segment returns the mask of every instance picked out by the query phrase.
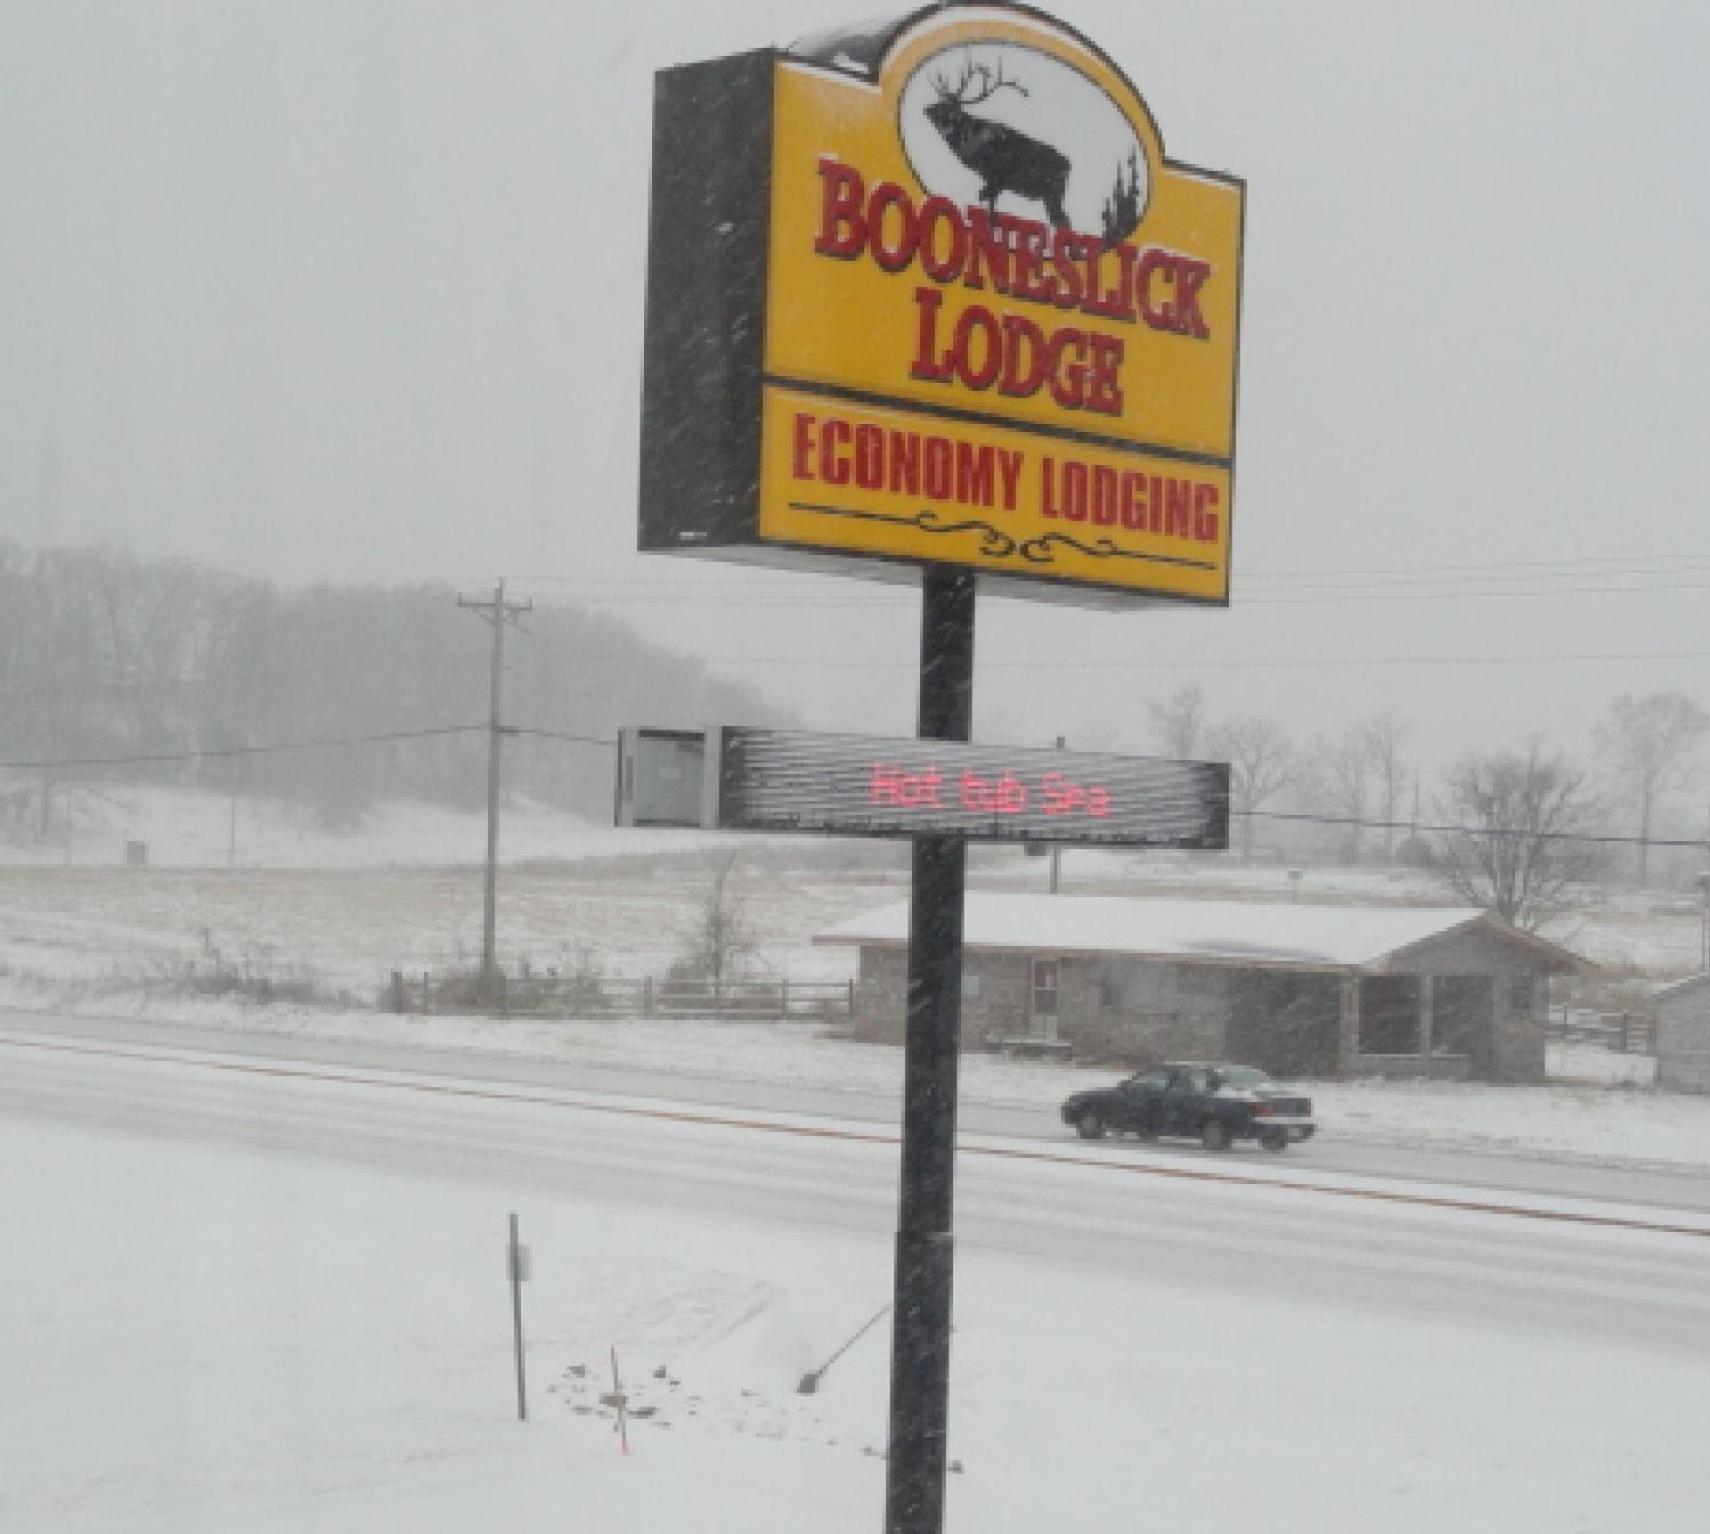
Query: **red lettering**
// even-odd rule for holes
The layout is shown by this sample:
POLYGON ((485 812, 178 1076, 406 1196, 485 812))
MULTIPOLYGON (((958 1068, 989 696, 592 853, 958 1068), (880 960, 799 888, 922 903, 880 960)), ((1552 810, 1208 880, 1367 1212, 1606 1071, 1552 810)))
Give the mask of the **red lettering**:
POLYGON ((1050 392, 1056 403, 1066 409, 1080 409, 1085 401, 1086 366, 1083 360, 1086 353, 1087 333, 1079 329, 1065 326, 1054 334, 1050 343, 1049 354, 1052 377, 1050 392), (1064 354, 1071 354, 1076 360, 1064 364, 1064 354))
POLYGON ((991 505, 994 497, 995 449, 989 444, 976 445, 959 440, 956 444, 956 499, 965 504, 991 505))
POLYGON ((894 430, 890 432, 890 464, 889 487, 892 493, 901 493, 913 496, 919 494, 920 476, 920 437, 917 433, 894 430))
POLYGON ((813 428, 816 417, 799 411, 794 415, 792 468, 796 479, 811 480, 815 477, 812 464, 813 428))
POLYGON ((876 425, 865 424, 856 428, 854 436, 854 473, 856 486, 865 490, 875 490, 882 487, 884 480, 884 430, 876 425))
POLYGON ((1040 327, 1024 316, 1006 313, 1002 323, 1004 335, 1004 351, 1002 372, 999 383, 999 392, 1007 396, 1020 398, 1031 397, 1044 381, 1048 358, 1046 341, 1040 327), (1024 355, 1027 364, 1023 370, 1024 355))
POLYGON ((870 250, 873 260, 883 270, 894 273, 905 269, 913 260, 919 240, 919 228, 911 199, 903 187, 885 181, 874 187, 867 211, 870 250), (897 224, 897 240, 887 244, 887 214, 894 210, 899 216, 890 222, 897 224))
POLYGON ((1123 392, 1120 386, 1119 371, 1123 360, 1125 344, 1122 337, 1096 333, 1089 335, 1090 361, 1087 377, 1086 409, 1106 414, 1120 415, 1123 408, 1123 392))
MULTIPOLYGON (((960 282, 972 291, 991 290, 1025 301, 1207 340, 1210 332, 1202 307, 1202 290, 1214 271, 1210 263, 1185 254, 1123 242, 1111 248, 1093 236, 978 206, 964 208, 942 194, 929 196, 917 206, 904 186, 884 180, 868 189, 859 171, 829 155, 820 158, 821 212, 813 249, 828 257, 850 261, 866 253, 881 270, 898 274, 917 262, 933 285, 960 282)), ((1089 362, 1092 372, 1085 386, 1066 371, 1054 379, 1058 391, 1087 397, 1084 407, 1118 415, 1122 406, 1114 380, 1121 353, 1116 339, 1073 332, 1062 337, 1058 351, 1089 362), (1091 341, 1091 357, 1082 358, 1082 341, 1091 341)), ((922 339, 914 376, 942 381, 952 376, 953 354, 940 358, 930 342, 931 307, 922 301, 922 339)), ((977 318, 962 336, 963 350, 989 322, 977 318)), ((979 376, 991 364, 972 369, 979 376)))
POLYGON ((1176 313, 1174 305, 1168 301, 1158 302, 1153 298, 1151 280, 1161 272, 1169 277, 1174 264, 1173 258, 1165 251, 1149 247, 1140 261, 1136 282, 1136 291, 1140 313, 1146 324, 1153 329, 1172 330, 1176 329, 1176 313))
POLYGON ((1134 471, 1125 471, 1122 476, 1122 491, 1121 524, 1126 529, 1134 531, 1144 531, 1146 527, 1146 515, 1142 497, 1146 476, 1134 471))
POLYGON ((901 803, 901 790, 902 775, 894 766, 884 763, 875 763, 870 766, 868 803, 901 803))
POLYGON ((1200 290, 1212 271, 1209 263, 1179 256, 1175 262, 1176 328, 1180 333, 1199 339, 1209 339, 1210 331, 1201 312, 1199 298, 1200 290))
POLYGON ((848 484, 850 477, 850 466, 847 458, 838 456, 836 447, 850 443, 853 433, 848 421, 833 417, 825 421, 821 429, 820 444, 820 477, 826 483, 836 485, 848 484))
POLYGON ((1195 487, 1194 496, 1194 517, 1193 536, 1200 542, 1216 542, 1219 533, 1220 515, 1214 508, 1219 504, 1220 496, 1218 489, 1214 485, 1202 484, 1195 487))
POLYGON ((976 391, 988 390, 996 380, 1002 365, 1002 349, 1001 330, 996 318, 984 305, 969 305, 958 319, 953 338, 950 360, 961 380, 969 388, 976 391), (974 362, 976 332, 979 336, 984 355, 977 367, 974 362))
POLYGON ((830 157, 821 157, 818 167, 822 182, 822 225, 814 247, 817 253, 839 259, 853 259, 859 255, 866 242, 866 222, 862 215, 863 181, 858 171, 830 157))
POLYGON ((917 352, 910 371, 912 377, 925 381, 948 382, 953 375, 949 357, 940 362, 935 359, 937 315, 943 303, 943 295, 935 289, 921 287, 916 289, 915 294, 919 315, 917 352))
POLYGON ((968 232, 960 209, 948 199, 940 195, 933 195, 921 207, 919 217, 919 251, 922 268, 930 278, 940 283, 952 282, 960 275, 967 258, 968 232), (940 256, 938 248, 938 229, 947 226, 950 231, 950 248, 940 256))
POLYGON ((1166 532, 1171 536, 1186 538, 1192 536, 1193 488, 1191 482, 1172 478, 1166 481, 1166 532))
POLYGON ((989 269, 994 287, 1001 293, 1010 292, 1010 252, 1004 238, 994 230, 990 217, 984 208, 972 208, 968 213, 971 241, 965 285, 973 289, 982 289, 985 285, 981 267, 989 269))
POLYGON ((1031 220, 1021 219, 1007 219, 1012 233, 1014 295, 1030 301, 1044 303, 1054 299, 1055 287, 1045 279, 1046 226, 1031 220))
POLYGON ((1119 518, 1119 482, 1116 470, 1108 466, 1100 464, 1092 467, 1092 494, 1091 521, 1094 525, 1109 526, 1116 524, 1119 518))
POLYGON ((1084 251, 1090 246, 1096 251, 1096 242, 1066 229, 1057 229, 1053 236, 1051 248, 1053 275, 1052 302, 1062 309, 1072 309, 1081 304, 1084 292, 1080 259, 1084 251))
POLYGON ((924 464, 923 487, 926 498, 940 501, 951 500, 954 488, 953 448, 950 440, 940 437, 927 437, 924 444, 924 464))

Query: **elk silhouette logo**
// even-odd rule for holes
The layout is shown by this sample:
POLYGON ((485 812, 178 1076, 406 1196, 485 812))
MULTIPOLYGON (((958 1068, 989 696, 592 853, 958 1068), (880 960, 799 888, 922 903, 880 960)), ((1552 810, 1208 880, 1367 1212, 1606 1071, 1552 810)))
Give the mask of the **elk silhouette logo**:
POLYGON ((981 178, 980 199, 994 215, 998 196, 1009 193, 1041 202, 1053 226, 1069 227, 1070 221, 1063 203, 1072 164, 1060 151, 1014 128, 970 112, 968 108, 988 101, 1001 90, 1012 89, 1024 97, 1030 94, 1018 81, 1005 77, 1001 62, 993 68, 967 61, 954 87, 942 73, 931 77, 938 98, 924 113, 958 160, 981 178), (978 94, 970 94, 977 82, 978 94))
POLYGON ((995 40, 947 48, 921 62, 905 85, 899 106, 899 128, 907 155, 923 187, 966 205, 979 202, 995 217, 1001 200, 1010 211, 1042 216, 1053 226, 1095 236, 1111 247, 1133 234, 1144 213, 1151 184, 1146 155, 1134 126, 1104 88, 1064 60, 1022 44, 995 40))

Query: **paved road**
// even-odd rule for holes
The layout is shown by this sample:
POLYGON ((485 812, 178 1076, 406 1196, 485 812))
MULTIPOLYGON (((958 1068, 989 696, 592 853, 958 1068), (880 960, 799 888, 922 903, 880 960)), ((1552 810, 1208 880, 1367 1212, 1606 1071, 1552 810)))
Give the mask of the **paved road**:
MULTIPOLYGON (((273 1060, 297 1060, 342 1066, 722 1108, 815 1116, 895 1127, 899 1119, 899 1103, 890 1096, 528 1059, 470 1052, 450 1053, 347 1041, 236 1032, 184 1023, 73 1017, 47 1012, 0 1008, 0 1037, 10 1032, 116 1044, 139 1044, 273 1060)), ((1295 1173, 1320 1171, 1453 1187, 1473 1192, 1571 1197, 1661 1209, 1710 1211, 1710 1176, 1491 1154, 1391 1146, 1329 1139, 1292 1149, 1285 1164, 1295 1173)), ((1064 1144, 1074 1139, 1051 1111, 965 1104, 959 1116, 963 1133, 1064 1144)), ((1208 1155, 1195 1145, 1147 1145, 1145 1158, 1202 1167, 1208 1155)), ((1221 1167, 1249 1160, 1276 1169, 1277 1159, 1245 1147, 1217 1159, 1221 1167)))

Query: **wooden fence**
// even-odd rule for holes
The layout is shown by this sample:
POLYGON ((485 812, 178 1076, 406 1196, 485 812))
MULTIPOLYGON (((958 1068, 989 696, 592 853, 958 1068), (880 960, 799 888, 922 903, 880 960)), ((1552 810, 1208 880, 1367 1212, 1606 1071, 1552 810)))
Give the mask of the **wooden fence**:
POLYGON ((1656 1026, 1653 1018, 1624 1013, 1604 1013, 1583 1009, 1551 1007, 1546 1027, 1548 1041, 1592 1044, 1617 1053, 1654 1056, 1656 1052, 1656 1026))
POLYGON ((854 982, 753 979, 718 981, 547 976, 506 977, 497 1004, 484 1004, 473 976, 408 975, 394 971, 388 991, 388 1006, 393 1012, 418 1014, 492 1012, 508 1016, 546 1018, 669 1018, 710 1017, 729 1020, 849 1022, 853 1016, 854 982))

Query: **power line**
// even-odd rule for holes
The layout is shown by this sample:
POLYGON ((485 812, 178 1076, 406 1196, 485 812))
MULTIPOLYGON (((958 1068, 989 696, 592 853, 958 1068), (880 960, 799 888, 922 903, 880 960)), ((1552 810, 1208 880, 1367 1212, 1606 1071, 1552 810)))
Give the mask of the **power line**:
POLYGON ((1608 833, 1555 831, 1452 824, 1416 824, 1410 820, 1382 820, 1324 815, 1307 812, 1277 812, 1234 810, 1234 814, 1255 819, 1346 828, 1405 830, 1441 835, 1571 842, 1608 845, 1701 849, 1706 848, 1708 837, 1686 838, 1641 837, 1608 833))
MULTIPOLYGON (((1551 652, 1532 655, 1468 656, 1340 656, 1327 658, 1246 660, 1162 659, 980 660, 980 670, 1117 671, 1164 670, 1174 672, 1224 670, 1337 669, 1365 666, 1491 666, 1596 662, 1679 661, 1710 659, 1710 650, 1640 652, 1551 652)), ((771 655, 746 657, 696 656, 705 665, 802 666, 831 669, 875 669, 919 666, 917 656, 888 660, 872 658, 827 658, 771 655)))
POLYGON ((506 733, 519 736, 528 736, 576 743, 615 748, 617 744, 616 738, 597 737, 565 732, 526 727, 508 727, 506 733))
MULTIPOLYGON (((1627 846, 1645 845, 1667 849, 1700 849, 1710 843, 1710 836, 1693 838, 1642 837, 1601 832, 1560 832, 1455 824, 1422 824, 1410 820, 1385 820, 1301 812, 1234 810, 1234 814, 1252 819, 1347 828, 1405 830, 1440 835, 1517 838, 1627 846)), ((76 767, 146 765, 386 743, 489 731, 488 724, 469 724, 357 736, 202 749, 176 753, 151 753, 122 757, 98 757, 0 761, 0 770, 36 770, 76 767)), ((616 747, 616 739, 526 727, 505 727, 505 733, 610 748, 616 747)))
POLYGON ((466 724, 346 737, 278 742, 268 744, 201 748, 179 752, 147 753, 114 757, 93 757, 0 761, 0 770, 33 771, 86 767, 146 765, 263 755, 286 752, 386 743, 485 731, 489 726, 482 724, 466 724))

